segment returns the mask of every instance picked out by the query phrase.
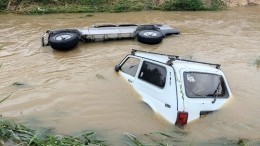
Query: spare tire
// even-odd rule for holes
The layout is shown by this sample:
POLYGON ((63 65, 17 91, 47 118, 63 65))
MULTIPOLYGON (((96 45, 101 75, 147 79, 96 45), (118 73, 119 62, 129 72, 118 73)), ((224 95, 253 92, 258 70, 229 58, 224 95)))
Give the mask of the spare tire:
POLYGON ((50 34, 49 38, 49 42, 52 48, 57 50, 61 50, 64 51, 69 50, 73 48, 77 45, 79 41, 78 34, 76 32, 68 31, 57 31, 59 32, 54 32, 50 34))
POLYGON ((163 38, 163 36, 161 32, 154 30, 142 30, 144 31, 140 31, 137 35, 137 38, 139 42, 146 44, 157 44, 161 42, 163 38))

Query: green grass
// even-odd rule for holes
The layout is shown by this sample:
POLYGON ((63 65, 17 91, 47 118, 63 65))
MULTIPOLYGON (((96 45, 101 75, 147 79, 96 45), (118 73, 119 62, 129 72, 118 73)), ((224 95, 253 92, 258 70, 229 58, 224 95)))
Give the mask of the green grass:
POLYGON ((90 13, 98 11, 94 8, 93 8, 86 6, 70 5, 66 6, 55 6, 57 7, 51 6, 44 6, 34 7, 24 11, 23 13, 22 11, 22 13, 34 15, 45 14, 62 13, 90 13))
POLYGON ((131 134, 127 133, 125 133, 126 141, 125 143, 130 146, 158 146, 156 145, 163 146, 179 145, 183 145, 182 141, 183 142, 184 142, 186 146, 186 144, 190 144, 190 142, 185 142, 181 139, 189 134, 182 130, 177 130, 173 131, 155 132, 153 132, 148 134, 144 134, 144 135, 146 138, 147 139, 146 142, 144 142, 135 136, 131 134))
POLYGON ((194 142, 195 138, 194 138, 190 141, 184 141, 181 139, 187 135, 187 133, 183 132, 179 133, 178 131, 173 131, 169 133, 168 131, 167 133, 157 132, 148 134, 144 134, 151 140, 147 140, 150 142, 143 142, 134 135, 127 133, 125 135, 126 139, 125 144, 129 146, 163 146, 182 145, 190 146, 195 145, 219 145, 232 146, 230 145, 239 146, 256 145, 260 145, 259 141, 251 141, 245 138, 239 138, 235 140, 234 139, 232 140, 225 138, 219 138, 212 140, 207 141, 209 142, 195 143, 194 142))
POLYGON ((238 138, 240 139, 236 142, 234 143, 240 146, 244 146, 247 145, 248 140, 244 138, 238 138))
POLYGON ((212 0, 208 2, 210 3, 205 3, 204 1, 200 0, 166 0, 164 4, 161 7, 162 10, 169 11, 211 11, 222 10, 227 8, 227 6, 223 1, 219 0, 212 0))
POLYGON ((253 64, 258 68, 260 68, 260 56, 256 57, 253 61, 253 64))
POLYGON ((5 11, 8 3, 8 0, 0 0, 0 12, 3 11, 5 11))
POLYGON ((200 0, 170 0, 166 1, 162 7, 163 10, 170 11, 198 11, 204 10, 206 9, 202 1, 200 0))
POLYGON ((11 142, 17 144, 17 145, 40 146, 48 146, 46 145, 53 146, 86 146, 90 145, 93 146, 106 146, 105 141, 97 139, 96 137, 96 133, 93 131, 89 131, 80 133, 78 136, 72 136, 58 135, 52 134, 49 130, 45 130, 37 131, 33 129, 31 129, 23 125, 15 123, 15 122, 1 118, 0 121, 0 141, 2 138, 2 142, 6 143, 7 144, 11 142))
POLYGON ((129 146, 146 146, 141 142, 139 142, 141 141, 137 139, 136 136, 133 135, 129 133, 125 133, 126 140, 125 144, 127 144, 129 146))
MULTIPOLYGON (((13 121, 2 118, 0 118, 0 145, 4 145, 35 146, 104 146, 109 145, 103 140, 99 139, 94 131, 84 131, 75 136, 61 135, 54 134, 51 129, 42 129, 36 130, 27 127, 21 124, 18 124, 13 121)), ((146 140, 138 138, 134 135, 129 133, 125 133, 125 139, 124 141, 126 145, 131 146, 160 146, 183 145, 199 145, 199 143, 194 143, 194 139, 191 141, 184 141, 185 137, 190 134, 181 129, 177 130, 177 129, 173 131, 155 132, 147 134, 144 134, 146 140)), ((217 145, 235 145, 239 146, 252 145, 260 145, 259 140, 254 141, 244 138, 240 138, 231 140, 224 137, 223 138, 219 138, 205 142, 200 143, 203 145, 208 145, 212 144, 217 145)))
POLYGON ((192 11, 215 10, 221 10, 227 8, 224 2, 220 0, 211 0, 207 3, 201 0, 167 0, 160 6, 156 1, 152 0, 79 0, 75 1, 71 0, 16 0, 15 5, 10 5, 10 8, 8 8, 8 4, 10 0, 0 0, 0 12, 8 12, 26 14, 39 14, 62 13, 79 13, 102 12, 116 12, 114 13, 123 12, 135 11, 152 10, 177 11, 192 11))

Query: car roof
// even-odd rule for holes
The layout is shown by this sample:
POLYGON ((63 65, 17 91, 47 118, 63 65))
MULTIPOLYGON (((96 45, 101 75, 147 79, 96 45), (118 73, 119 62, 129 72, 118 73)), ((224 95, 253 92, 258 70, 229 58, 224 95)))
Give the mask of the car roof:
POLYGON ((135 52, 135 54, 133 55, 148 59, 158 62, 160 62, 166 64, 166 63, 169 59, 169 57, 164 55, 155 54, 143 52, 135 52))
POLYGON ((180 60, 179 56, 173 55, 163 54, 151 52, 142 51, 138 50, 133 50, 132 53, 132 55, 136 56, 150 60, 158 62, 169 65, 176 68, 176 67, 180 69, 184 68, 194 70, 209 70, 214 72, 218 72, 219 70, 220 65, 219 64, 215 64, 203 62, 189 60, 181 59, 180 60))

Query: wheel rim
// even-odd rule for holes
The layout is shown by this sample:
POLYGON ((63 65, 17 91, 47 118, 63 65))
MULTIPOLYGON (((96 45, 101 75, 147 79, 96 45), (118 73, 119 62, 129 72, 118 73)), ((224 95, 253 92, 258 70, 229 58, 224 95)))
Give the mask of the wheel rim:
POLYGON ((69 39, 73 36, 70 34, 60 34, 62 35, 59 35, 54 39, 58 41, 67 40, 69 39))
POLYGON ((151 32, 153 31, 149 32, 144 32, 144 35, 150 37, 154 37, 158 35, 156 32, 151 32))

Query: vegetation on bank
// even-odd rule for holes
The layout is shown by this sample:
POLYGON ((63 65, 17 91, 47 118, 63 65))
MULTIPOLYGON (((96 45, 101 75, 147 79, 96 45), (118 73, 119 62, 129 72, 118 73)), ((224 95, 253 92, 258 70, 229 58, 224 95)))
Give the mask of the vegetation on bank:
POLYGON ((96 135, 94 131, 90 131, 84 132, 77 136, 72 136, 56 135, 52 134, 51 130, 41 130, 37 131, 29 128, 23 125, 14 123, 13 121, 8 120, 0 119, 0 145, 5 145, 5 143, 11 145, 17 145, 38 146, 59 146, 63 145, 76 146, 82 145, 101 146, 106 146, 105 141, 97 139, 96 135))
POLYGON ((113 0, 0 0, 0 11, 3 12, 19 13, 24 14, 38 14, 61 13, 83 13, 88 12, 86 13, 93 12, 123 12, 134 11, 153 10, 176 11, 191 11, 214 10, 220 10, 226 8, 226 4, 221 0, 172 0, 113 0))
POLYGON ((258 56, 253 60, 253 64, 258 68, 260 68, 260 56, 258 56))
MULTIPOLYGON (((0 145, 9 145, 32 146, 105 146, 110 145, 106 141, 98 139, 94 131, 89 131, 83 132, 76 136, 71 136, 59 135, 53 134, 52 130, 48 129, 35 130, 14 122, 13 121, 0 118, 0 145)), ((194 145, 194 141, 186 142, 182 140, 182 137, 186 137, 188 133, 181 131, 171 131, 169 132, 159 132, 147 134, 143 135, 150 139, 150 140, 144 142, 135 136, 129 133, 125 133, 125 144, 129 146, 155 146, 184 145, 194 145)), ((236 140, 230 140, 225 138, 221 138, 221 139, 207 143, 207 142, 201 145, 205 145, 211 144, 218 145, 232 145, 236 146, 255 145, 259 145, 259 142, 256 141, 254 142, 244 138, 240 138, 236 140)))

